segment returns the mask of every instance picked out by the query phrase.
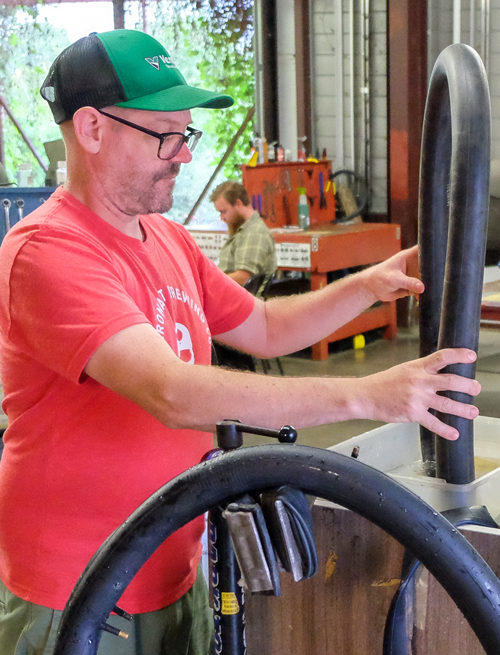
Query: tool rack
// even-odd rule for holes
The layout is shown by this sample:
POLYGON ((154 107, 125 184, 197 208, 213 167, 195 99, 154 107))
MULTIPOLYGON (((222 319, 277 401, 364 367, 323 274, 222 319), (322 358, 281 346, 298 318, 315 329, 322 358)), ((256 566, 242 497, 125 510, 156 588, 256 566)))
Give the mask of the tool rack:
POLYGON ((299 188, 305 188, 308 201, 311 226, 328 223, 335 219, 335 197, 333 191, 333 185, 329 179, 331 171, 331 160, 316 162, 280 162, 264 164, 253 166, 242 166, 243 178, 243 184, 248 192, 254 208, 261 216, 269 228, 288 226, 298 226, 298 218, 299 188))
POLYGON ((0 202, 2 213, 2 217, 0 221, 0 240, 3 240, 7 231, 24 216, 35 210, 48 199, 58 187, 2 187, 0 190, 0 202))

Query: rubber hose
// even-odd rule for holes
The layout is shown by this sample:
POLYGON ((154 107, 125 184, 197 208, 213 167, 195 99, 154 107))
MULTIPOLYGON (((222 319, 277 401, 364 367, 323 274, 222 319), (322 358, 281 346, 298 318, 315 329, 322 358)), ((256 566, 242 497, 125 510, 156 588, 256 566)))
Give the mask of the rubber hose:
MULTIPOLYGON (((420 269, 426 289, 420 299, 420 353, 424 357, 437 349, 463 347, 478 351, 480 311, 489 207, 489 190, 491 114, 488 84, 484 67, 478 54, 467 45, 455 44, 445 49, 436 61, 430 81, 424 120, 421 160, 419 212, 420 269)), ((458 429, 461 438, 453 442, 442 439, 436 441, 437 476, 453 483, 464 484, 474 480, 473 422, 450 414, 437 414, 442 421, 458 429)), ((456 364, 441 371, 471 378, 475 378, 475 364, 456 364)), ((434 435, 422 428, 421 434, 424 462, 433 456, 434 435)), ((471 403, 472 396, 455 392, 444 392, 445 396, 457 401, 471 403)))
POLYGON ((95 655, 101 634, 100 629, 135 574, 167 537, 187 523, 211 508, 234 499, 245 492, 252 493, 286 484, 341 505, 372 521, 407 548, 423 563, 451 596, 471 626, 488 655, 497 655, 500 651, 500 582, 486 563, 461 534, 441 515, 410 491, 386 475, 352 458, 318 448, 280 444, 242 448, 191 468, 162 487, 138 508, 104 543, 89 563, 72 593, 64 611, 54 655, 95 655))

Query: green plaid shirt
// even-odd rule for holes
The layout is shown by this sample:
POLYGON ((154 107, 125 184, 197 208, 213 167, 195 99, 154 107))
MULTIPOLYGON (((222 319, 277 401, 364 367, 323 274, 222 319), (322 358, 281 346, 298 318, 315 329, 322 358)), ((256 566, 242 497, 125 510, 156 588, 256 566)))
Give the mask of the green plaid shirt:
POLYGON ((238 270, 245 270, 253 275, 260 274, 271 275, 276 271, 277 267, 275 252, 275 243, 271 233, 258 213, 254 212, 250 217, 224 245, 220 252, 219 267, 226 273, 232 273, 238 270))

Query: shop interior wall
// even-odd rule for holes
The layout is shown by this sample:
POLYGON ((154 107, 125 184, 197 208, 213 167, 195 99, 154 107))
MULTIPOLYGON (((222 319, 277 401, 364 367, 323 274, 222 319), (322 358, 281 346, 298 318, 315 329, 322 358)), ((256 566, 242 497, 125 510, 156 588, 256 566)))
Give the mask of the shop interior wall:
MULTIPOLYGON (((333 161, 333 169, 348 168, 365 177, 371 192, 370 213, 383 215, 388 212, 387 158, 387 0, 310 0, 311 18, 312 144, 314 149, 327 148, 328 155, 333 161), (361 15, 369 6, 368 39, 363 50, 361 15), (368 89, 363 82, 363 55, 368 56, 368 89), (364 102, 369 107, 366 122, 363 113, 364 102), (351 19, 354 25, 353 38, 350 34, 351 19), (354 88, 354 103, 349 99, 354 88), (344 96, 341 104, 339 94, 344 96), (339 33, 343 38, 339 44, 339 33), (338 116, 342 106, 342 117, 338 116)), ((483 58, 487 67, 492 103, 492 159, 500 159, 500 0, 462 0, 460 16, 461 42, 473 45, 483 58)), ((453 42, 454 0, 428 0, 428 58, 429 74, 440 51, 453 42)))
POLYGON ((336 171, 346 167, 365 177, 371 192, 370 213, 385 214, 387 210, 387 27, 386 0, 311 0, 312 129, 314 147, 321 150, 325 147, 336 171), (369 9, 368 35, 363 52, 363 9, 369 9), (367 60, 368 85, 364 82, 363 69, 365 56, 367 60), (341 106, 338 98, 343 88, 343 101, 341 106), (364 109, 367 105, 370 110, 365 118, 364 109), (341 48, 338 42, 340 32, 342 36, 341 48), (343 110, 343 116, 339 117, 340 105, 343 110), (351 37, 351 22, 355 28, 351 37), (354 140, 351 134, 354 124, 354 140), (351 103, 351 90, 354 96, 351 103), (351 50, 354 56, 351 62, 351 50))
MULTIPOLYGON (((483 58, 487 71, 490 88, 492 111, 492 159, 500 160, 500 0, 462 0, 461 4, 460 23, 461 42, 473 46, 483 58)), ((453 0, 429 0, 429 74, 440 51, 449 44, 453 42, 453 14, 454 4, 453 0)))

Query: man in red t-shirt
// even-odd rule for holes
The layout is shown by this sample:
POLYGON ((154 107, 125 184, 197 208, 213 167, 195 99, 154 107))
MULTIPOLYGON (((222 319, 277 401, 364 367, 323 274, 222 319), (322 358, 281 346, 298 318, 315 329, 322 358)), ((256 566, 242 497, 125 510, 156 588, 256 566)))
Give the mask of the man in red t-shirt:
MULTIPOLYGON (((50 654, 60 614, 84 566, 101 543, 147 497, 168 480, 199 461, 211 446, 215 424, 229 415, 246 422, 274 427, 287 423, 302 427, 355 418, 419 422, 447 439, 456 439, 456 430, 440 422, 428 409, 444 410, 472 420, 478 409, 443 398, 437 392, 449 389, 475 395, 480 391, 478 382, 436 373, 447 364, 474 361, 475 354, 464 349, 446 350, 362 379, 315 378, 310 380, 252 375, 209 367, 212 335, 226 344, 264 358, 290 353, 323 339, 378 300, 386 301, 423 291, 423 283, 406 272, 416 268, 417 252, 415 248, 315 293, 265 303, 253 297, 204 257, 184 228, 162 218, 172 205, 172 191, 181 163, 189 163, 200 133, 190 127, 192 107, 223 108, 233 103, 230 97, 188 86, 166 50, 154 38, 140 32, 120 30, 84 38, 63 51, 52 66, 41 90, 61 128, 67 151, 68 181, 40 208, 9 231, 0 251, 0 344, 4 405, 9 421, 0 473, 0 650, 3 655, 50 654)), ((98 653, 135 653, 135 642, 150 655, 180 653, 205 655, 210 637, 205 587, 198 574, 202 521, 197 519, 169 538, 139 572, 119 602, 134 615, 134 638, 122 643, 105 634, 98 653)))

